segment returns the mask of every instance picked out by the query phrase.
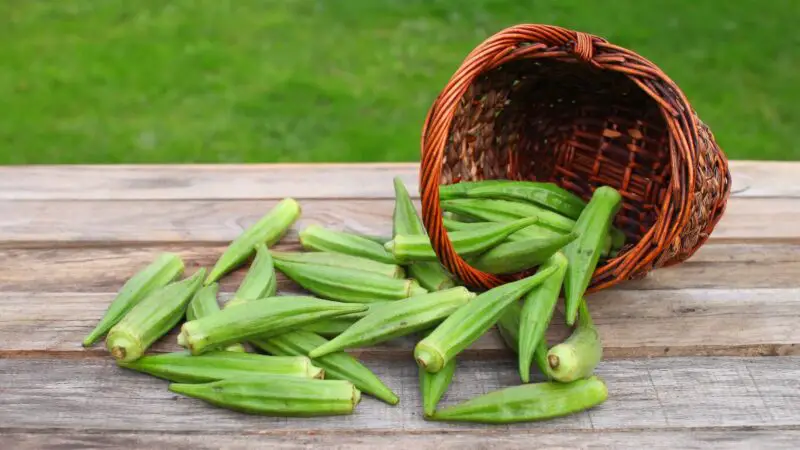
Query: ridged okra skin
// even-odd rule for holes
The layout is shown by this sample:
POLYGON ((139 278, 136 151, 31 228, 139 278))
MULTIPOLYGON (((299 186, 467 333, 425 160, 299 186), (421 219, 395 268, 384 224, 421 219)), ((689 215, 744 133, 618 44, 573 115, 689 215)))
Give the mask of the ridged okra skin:
POLYGON ((301 244, 306 250, 340 253, 371 259, 380 262, 390 264, 394 264, 396 260, 383 247, 380 243, 354 234, 330 229, 317 225, 310 225, 300 232, 299 236, 301 244))
MULTIPOLYGON (((454 248, 459 255, 464 256, 479 254, 486 251, 505 240, 508 236, 536 222, 538 218, 530 217, 509 222, 492 224, 488 226, 474 229, 452 232, 448 236, 454 248)), ((428 237, 424 235, 396 235, 393 240, 385 245, 398 261, 405 262, 428 261, 437 261, 437 256, 428 237)))
POLYGON ((145 356, 135 361, 118 363, 122 367, 137 371, 178 383, 201 383, 233 378, 240 378, 249 376, 274 375, 292 376, 303 378, 324 378, 324 370, 313 365, 308 357, 300 356, 271 356, 256 354, 225 351, 216 351, 194 356, 186 352, 176 352, 145 356))
POLYGON ((340 303, 306 296, 283 296, 249 301, 228 307, 213 315, 184 323, 178 338, 179 345, 186 347, 193 354, 201 354, 224 345, 245 341, 252 337, 279 334, 315 321, 366 310, 364 305, 340 303))
MULTIPOLYGON (((197 291, 188 305, 186 311, 186 320, 189 321, 205 317, 220 311, 219 304, 217 298, 219 288, 219 284, 215 282, 201 288, 197 291)), ((246 350, 241 344, 237 343, 225 347, 225 350, 233 352, 245 352, 246 350)))
POLYGON ((608 186, 601 186, 595 190, 587 206, 583 211, 574 228, 579 237, 565 247, 564 253, 569 263, 564 282, 565 300, 565 313, 567 324, 573 326, 579 305, 595 271, 601 253, 604 246, 604 238, 609 232, 614 218, 621 206, 622 198, 618 191, 608 186))
POLYGON ((518 241, 502 243, 474 259, 470 260, 471 265, 480 270, 495 274, 512 274, 533 268, 542 264, 578 237, 574 232, 549 238, 535 238, 518 241))
MULTIPOLYGON (((399 177, 395 177, 393 181, 395 194, 395 206, 393 212, 393 238, 399 235, 420 235, 427 236, 427 232, 403 182, 399 177)), ((447 289, 455 286, 455 281, 446 269, 437 261, 429 262, 416 262, 407 266, 408 275, 429 291, 435 291, 447 289)))
POLYGON ((367 258, 340 253, 319 251, 303 252, 281 252, 273 250, 271 253, 274 259, 291 263, 297 263, 323 266, 340 267, 359 270, 366 272, 375 273, 391 278, 405 278, 405 272, 403 268, 396 264, 383 263, 367 258))
POLYGON ((187 306, 192 297, 201 285, 206 272, 201 268, 190 277, 181 281, 171 283, 153 292, 131 309, 108 333, 106 340, 106 345, 109 351, 118 361, 129 362, 138 359, 158 339, 174 328, 184 315, 187 306))
POLYGON ((301 208, 297 201, 291 198, 286 198, 281 201, 260 219, 232 241, 217 261, 209 273, 205 285, 217 281, 223 276, 240 265, 254 253, 257 245, 262 243, 271 246, 281 239, 300 216, 301 208))
POLYGON ((589 377, 602 359, 603 349, 599 334, 592 321, 584 299, 579 308, 578 325, 570 336, 563 342, 552 347, 547 354, 547 359, 552 376, 556 381, 567 382, 589 377))
POLYGON ((482 180, 484 181, 464 182, 440 186, 440 200, 447 200, 461 198, 472 198, 499 199, 529 202, 553 211, 572 219, 577 219, 586 204, 581 198, 553 183, 545 182, 502 180, 482 180))
POLYGON ((609 397, 605 383, 596 376, 568 383, 546 382, 520 385, 497 390, 471 399, 456 405, 440 409, 430 419, 444 421, 488 423, 503 424, 544 420, 573 414, 602 404, 609 397))
POLYGON ((310 352, 309 357, 314 358, 330 353, 347 349, 373 345, 429 328, 447 317, 454 311, 477 296, 462 286, 447 290, 430 293, 392 302, 374 310, 353 324, 333 339, 310 352))
POLYGON ((199 399, 220 407, 251 414, 293 417, 308 417, 351 414, 360 401, 361 393, 351 382, 340 380, 319 380, 272 375, 226 379, 205 384, 169 384, 170 391, 199 399))
POLYGON ((110 304, 103 317, 92 331, 83 339, 82 346, 88 347, 95 343, 117 323, 137 304, 153 291, 163 287, 173 281, 184 272, 184 263, 178 255, 173 253, 161 253, 151 263, 127 280, 110 304))
MULTIPOLYGON (((500 335, 506 346, 515 353, 519 354, 519 340, 520 324, 522 305, 518 302, 512 302, 503 313, 497 323, 497 327, 500 335)), ((548 344, 545 335, 540 339, 535 351, 533 360, 540 372, 548 379, 552 379, 549 369, 549 364, 547 360, 548 344)))
POLYGON ((447 211, 468 215, 477 219, 493 221, 498 218, 507 217, 500 221, 516 220, 521 218, 536 217, 539 225, 561 232, 570 232, 574 227, 576 221, 552 211, 530 204, 514 201, 491 199, 477 199, 469 198, 442 201, 442 208, 447 211))
POLYGON ((545 263, 547 267, 552 266, 556 268, 552 275, 539 286, 533 289, 524 297, 520 320, 519 339, 519 353, 518 358, 520 375, 522 382, 526 383, 530 382, 530 368, 540 341, 545 338, 545 333, 551 321, 561 290, 568 263, 564 255, 558 252, 545 263))
MULTIPOLYGON (((336 352, 312 359, 313 364, 325 370, 326 379, 350 380, 358 389, 387 403, 393 405, 398 403, 399 399, 374 373, 352 356, 345 352, 336 352)), ((264 351, 273 355, 302 356, 307 356, 309 352, 327 342, 326 339, 312 332, 298 330, 271 337, 250 339, 250 343, 264 351)))
POLYGON ((446 392, 453 378, 457 364, 455 359, 451 359, 439 372, 431 373, 423 368, 418 368, 419 372, 420 393, 422 398, 423 406, 423 413, 426 418, 434 415, 438 404, 442 397, 446 392))
POLYGON ((532 276, 491 289, 481 294, 455 311, 415 346, 414 356, 419 365, 430 372, 438 372, 450 360, 484 334, 500 317, 504 312, 507 306, 517 300, 535 287, 541 284, 546 278, 552 274, 555 268, 543 268, 532 276))
POLYGON ((256 255, 244 278, 237 289, 234 294, 233 299, 255 299, 275 296, 277 289, 277 281, 272 256, 265 243, 261 243, 256 246, 256 255))
POLYGON ((321 297, 342 302, 355 303, 369 303, 377 301, 401 299, 428 292, 414 280, 408 279, 395 279, 372 273, 346 268, 293 263, 284 261, 275 260, 276 267, 288 277, 307 290, 321 297))

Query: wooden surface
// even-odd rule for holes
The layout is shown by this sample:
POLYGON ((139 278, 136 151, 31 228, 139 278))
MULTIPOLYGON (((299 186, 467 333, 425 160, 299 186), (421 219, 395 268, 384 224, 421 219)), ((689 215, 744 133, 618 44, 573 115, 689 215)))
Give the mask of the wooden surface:
MULTIPOLYGON (((162 251, 176 251, 186 260, 188 272, 212 265, 227 243, 284 196, 298 198, 305 214, 279 247, 297 249, 296 232, 312 222, 363 233, 390 234, 393 203, 391 177, 400 175, 415 195, 417 167, 410 164, 350 165, 0 167, 0 448, 70 448, 83 447, 222 448, 336 446, 341 448, 482 447, 530 448, 535 445, 565 448, 796 448, 800 437, 800 207, 800 163, 732 162, 734 192, 725 215, 709 242, 689 261, 676 267, 658 270, 646 278, 591 296, 592 312, 605 343, 605 359, 597 370, 609 385, 609 402, 588 412, 546 422, 508 426, 454 425, 422 420, 415 366, 410 356, 413 340, 403 338, 385 345, 353 351, 402 398, 394 408, 365 396, 355 416, 313 419, 280 419, 232 413, 168 392, 164 381, 118 368, 102 348, 81 349, 79 342, 98 320, 124 280, 162 251)), ((455 381, 442 402, 446 405, 517 382, 515 360, 493 330, 461 355, 455 381)), ((228 295, 244 275, 239 271, 222 281, 223 298, 228 295)), ((174 334, 155 344, 153 351, 175 350, 174 334)), ((569 332, 560 323, 554 323, 549 338, 555 342, 569 332)), ((279 287, 287 293, 299 289, 283 277, 279 287)))

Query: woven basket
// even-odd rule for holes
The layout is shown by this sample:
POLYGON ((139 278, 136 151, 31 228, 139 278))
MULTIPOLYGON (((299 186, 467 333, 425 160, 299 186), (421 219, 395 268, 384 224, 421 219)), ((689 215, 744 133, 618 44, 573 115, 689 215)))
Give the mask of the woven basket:
POLYGON ((711 131, 700 121, 677 85, 651 62, 633 52, 586 33, 545 25, 519 25, 502 30, 479 45, 469 54, 430 108, 422 130, 420 182, 423 220, 441 264, 471 287, 490 288, 526 275, 496 276, 473 268, 455 253, 442 224, 438 186, 467 180, 498 179, 551 181, 587 200, 598 185, 610 185, 622 193, 623 205, 614 223, 626 234, 627 244, 615 258, 599 263, 588 292, 604 289, 625 280, 643 277, 648 271, 685 261, 705 242, 722 215, 731 189, 727 158, 715 142, 711 131))

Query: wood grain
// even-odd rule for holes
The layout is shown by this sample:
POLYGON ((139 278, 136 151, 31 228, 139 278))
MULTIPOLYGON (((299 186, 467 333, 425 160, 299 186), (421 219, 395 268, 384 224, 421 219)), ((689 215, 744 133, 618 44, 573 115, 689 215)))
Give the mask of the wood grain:
MULTIPOLYGON (((788 289, 714 289, 650 290, 646 291, 610 290, 598 293, 590 298, 590 307, 604 344, 605 358, 691 355, 777 355, 800 354, 800 288, 788 289)), ((99 344, 91 350, 82 349, 79 343, 101 317, 114 293, 55 293, 49 294, 0 292, 0 356, 38 355, 44 353, 66 358, 106 355, 105 349, 99 344)), ((379 346, 352 350, 363 358, 393 359, 405 357, 411 353, 416 338, 408 337, 379 346)), ((508 351, 493 329, 474 344, 463 357, 474 358, 492 358, 508 356, 508 351)), ((569 332, 558 315, 549 329, 548 337, 551 343, 562 341, 569 332)), ((178 349, 173 332, 154 346, 153 351, 172 351, 178 349)))
MULTIPOLYGON (((415 162, 394 164, 278 164, 220 165, 118 165, 28 166, 0 167, 0 200, 97 200, 274 199, 290 196, 298 198, 393 198, 393 191, 390 179, 399 175, 409 188, 412 195, 418 195, 418 166, 415 162)), ((800 163, 782 162, 730 161, 733 179, 732 192, 735 197, 800 197, 800 186, 795 181, 800 168, 800 163)))
MULTIPOLYGON (((108 359, 86 360, 0 360, 1 429, 15 432, 54 429, 80 429, 126 431, 223 433, 227 432, 284 435, 288 433, 345 431, 354 432, 398 432, 411 433, 450 430, 463 432, 469 430, 554 432, 646 429, 651 431, 721 427, 799 427, 800 421, 800 358, 664 358, 644 360, 605 361, 598 367, 597 374, 605 380, 609 389, 609 400, 594 410, 545 422, 509 425, 504 427, 481 425, 452 425, 422 420, 416 368, 411 359, 388 361, 373 369, 401 398, 400 404, 392 407, 365 396, 353 416, 302 419, 272 418, 246 415, 210 406, 201 401, 169 393, 166 382, 119 368, 108 359)), ((450 405, 503 387, 519 384, 514 360, 488 362, 460 361, 453 383, 440 405, 450 405)))
MULTIPOLYGON (((206 246, 171 244, 162 245, 42 248, 0 248, 0 291, 31 292, 116 292, 130 276, 153 260, 160 252, 174 252, 181 256, 190 272, 200 267, 210 268, 224 250, 225 246, 212 244, 206 246)), ((800 287, 800 259, 800 244, 738 244, 711 242, 703 247, 692 259, 680 265, 651 272, 646 278, 621 284, 615 289, 632 290, 703 288, 711 289, 784 288, 800 287)), ((232 291, 238 286, 247 270, 245 266, 221 280, 221 291, 232 291)), ((296 286, 279 273, 279 289, 295 290, 296 286)), ((281 250, 300 251, 299 243, 287 243, 274 247, 281 250)))
MULTIPOLYGON (((0 244, 7 247, 34 244, 49 247, 71 243, 131 243, 163 242, 222 243, 232 240, 275 205, 276 200, 224 200, 106 201, 0 201, 0 244)), ((712 235, 711 240, 800 242, 800 198, 775 198, 771 199, 735 198, 729 202, 727 211, 712 235)), ((310 200, 302 200, 303 215, 293 229, 299 230, 311 223, 318 223, 340 229, 363 233, 387 235, 391 232, 391 218, 394 200, 310 200)), ((288 241, 296 238, 294 232, 287 237, 288 241)))
POLYGON ((303 449, 323 447, 339 449, 370 450, 376 448, 406 450, 411 448, 449 450, 502 448, 503 449, 531 449, 533 443, 551 448, 576 449, 594 449, 598 448, 672 450, 677 448, 689 450, 702 449, 750 450, 754 448, 785 449, 796 449, 800 431, 778 427, 755 429, 743 428, 698 430, 620 431, 616 430, 548 432, 534 429, 521 431, 492 430, 463 431, 459 429, 441 432, 401 433, 340 432, 326 433, 313 432, 285 435, 243 434, 227 433, 223 434, 127 432, 95 432, 62 430, 46 433, 12 432, 0 432, 0 448, 23 450, 40 449, 107 448, 161 448, 199 450, 234 450, 258 448, 281 449, 303 449))

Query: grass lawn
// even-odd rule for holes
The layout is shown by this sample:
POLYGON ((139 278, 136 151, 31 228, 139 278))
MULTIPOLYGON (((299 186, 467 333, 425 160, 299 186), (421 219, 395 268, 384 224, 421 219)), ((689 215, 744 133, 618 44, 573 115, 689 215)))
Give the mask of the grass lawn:
POLYGON ((428 106, 466 54, 478 43, 503 27, 518 23, 549 23, 591 32, 636 51, 655 62, 677 82, 732 159, 800 159, 800 145, 792 138, 800 125, 800 35, 797 31, 800 0, 618 0, 597 3, 586 0, 127 0, 0 0, 0 164, 47 163, 394 161, 417 161, 420 127, 428 106))

